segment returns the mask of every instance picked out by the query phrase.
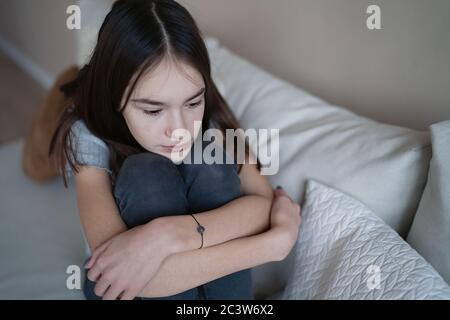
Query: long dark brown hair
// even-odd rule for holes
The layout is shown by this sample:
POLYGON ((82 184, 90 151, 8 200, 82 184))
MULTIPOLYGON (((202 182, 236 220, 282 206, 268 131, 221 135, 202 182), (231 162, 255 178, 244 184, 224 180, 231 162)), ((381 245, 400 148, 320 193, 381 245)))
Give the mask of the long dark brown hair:
MULTIPOLYGON (((63 85, 60 89, 68 99, 72 100, 72 108, 63 112, 50 143, 49 156, 54 155, 55 165, 62 174, 65 187, 67 187, 66 163, 68 163, 74 172, 78 174, 76 152, 70 138, 70 130, 74 122, 81 119, 93 134, 104 141, 110 150, 110 165, 112 172, 116 175, 127 156, 137 153, 146 152, 133 137, 126 124, 122 112, 142 74, 155 68, 165 58, 171 58, 186 63, 198 71, 203 77, 206 89, 205 98, 205 111, 202 123, 202 134, 208 129, 211 122, 225 134, 225 129, 236 129, 241 127, 211 78, 211 68, 208 53, 202 35, 190 13, 182 6, 175 1, 167 0, 118 0, 113 5, 111 10, 106 17, 99 31, 97 44, 89 62, 80 70, 76 79, 63 85), (127 95, 124 104, 120 105, 125 94, 127 95)), ((248 155, 248 144, 245 140, 245 154, 248 155)), ((243 164, 238 164, 239 173, 243 164)), ((237 159, 237 150, 235 146, 235 159, 237 159)), ((260 165, 258 160, 258 170, 260 165)))

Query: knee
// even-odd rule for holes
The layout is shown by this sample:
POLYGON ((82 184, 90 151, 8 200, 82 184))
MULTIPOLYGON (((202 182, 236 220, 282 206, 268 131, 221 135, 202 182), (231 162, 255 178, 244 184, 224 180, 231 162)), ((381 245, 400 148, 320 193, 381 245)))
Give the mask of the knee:
POLYGON ((241 196, 240 183, 239 177, 233 165, 223 164, 203 164, 199 165, 193 165, 198 167, 190 169, 197 171, 191 183, 187 185, 188 191, 188 199, 191 211, 197 212, 214 209, 227 203, 241 196))
POLYGON ((124 162, 118 174, 114 188, 114 196, 122 218, 128 227, 133 227, 147 222, 158 217, 183 213, 187 210, 186 189, 183 179, 178 170, 171 160, 159 155, 152 153, 141 153, 135 155, 129 156, 124 162))
POLYGON ((230 157, 226 151, 218 146, 214 151, 213 159, 206 159, 207 155, 203 154, 203 150, 213 142, 203 142, 202 156, 202 161, 198 163, 198 160, 191 162, 181 164, 181 171, 188 185, 194 181, 203 180, 222 182, 226 182, 232 184, 239 184, 239 178, 237 174, 237 165, 233 158, 231 163, 229 163, 230 157))
POLYGON ((238 187, 240 184, 240 180, 234 165, 230 164, 201 164, 199 172, 200 177, 207 179, 210 183, 222 185, 224 183, 231 187, 231 186, 238 187))
POLYGON ((132 182, 144 177, 146 178, 150 177, 161 178, 167 177, 167 174, 174 172, 175 166, 169 159, 160 155, 150 152, 145 152, 128 156, 123 163, 119 171, 116 181, 116 183, 130 181, 132 182))
POLYGON ((200 184, 209 186, 214 189, 218 188, 223 189, 225 188, 235 190, 240 188, 240 179, 237 173, 236 168, 234 164, 207 164, 204 163, 200 164, 192 164, 184 165, 183 169, 183 173, 185 177, 186 182, 188 185, 195 184, 200 184))
POLYGON ((179 173, 176 167, 169 159, 154 153, 146 152, 148 153, 140 153, 127 157, 120 169, 115 182, 115 193, 119 193, 118 196, 127 190, 150 192, 152 188, 157 186, 162 187, 166 184, 173 183, 177 180, 179 173))

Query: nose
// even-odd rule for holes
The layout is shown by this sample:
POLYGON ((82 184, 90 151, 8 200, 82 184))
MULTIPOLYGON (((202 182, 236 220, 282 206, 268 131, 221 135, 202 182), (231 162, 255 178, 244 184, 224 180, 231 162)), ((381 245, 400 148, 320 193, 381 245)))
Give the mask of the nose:
MULTIPOLYGON (((176 112, 168 118, 168 122, 165 131, 166 136, 170 139, 175 130, 180 129, 181 129, 187 130, 183 116, 180 113, 176 112)), ((182 137, 173 137, 175 138, 182 139, 182 137)))

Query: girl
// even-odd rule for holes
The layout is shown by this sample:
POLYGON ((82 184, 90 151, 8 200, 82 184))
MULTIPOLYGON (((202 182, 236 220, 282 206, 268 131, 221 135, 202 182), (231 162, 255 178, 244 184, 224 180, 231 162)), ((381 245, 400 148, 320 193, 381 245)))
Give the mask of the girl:
MULTIPOLYGON (((88 299, 252 299, 251 267, 284 259, 296 241, 300 222, 299 207, 280 189, 274 193, 266 178, 259 173, 259 165, 248 164, 253 155, 245 148, 245 164, 192 164, 173 162, 171 156, 175 152, 185 159, 192 156, 193 143, 209 128, 214 127, 225 133, 225 129, 236 129, 240 126, 211 79, 209 56, 200 32, 189 12, 175 1, 163 0, 118 0, 113 6, 100 29, 97 44, 89 63, 80 70, 76 79, 60 88, 74 104, 62 114, 50 145, 50 154, 55 155, 66 186, 68 176, 74 173, 77 192, 77 203, 84 232, 92 255, 86 265, 85 294, 88 299), (175 129, 185 129, 192 138, 189 143, 177 144, 172 140, 175 129), (196 129, 195 122, 200 122, 202 130, 196 129)), ((237 148, 232 155, 223 151, 223 157, 237 158, 237 148)), ((203 149, 208 143, 201 143, 203 149)))

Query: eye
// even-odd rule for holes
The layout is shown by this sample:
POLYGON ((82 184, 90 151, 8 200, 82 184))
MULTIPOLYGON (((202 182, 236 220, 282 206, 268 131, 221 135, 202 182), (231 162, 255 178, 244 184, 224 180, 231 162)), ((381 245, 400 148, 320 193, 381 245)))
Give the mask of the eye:
POLYGON ((188 107, 193 109, 194 108, 195 108, 201 104, 203 100, 201 100, 199 101, 188 105, 188 107))
POLYGON ((162 110, 143 110, 144 114, 152 116, 156 116, 159 115, 162 110))

